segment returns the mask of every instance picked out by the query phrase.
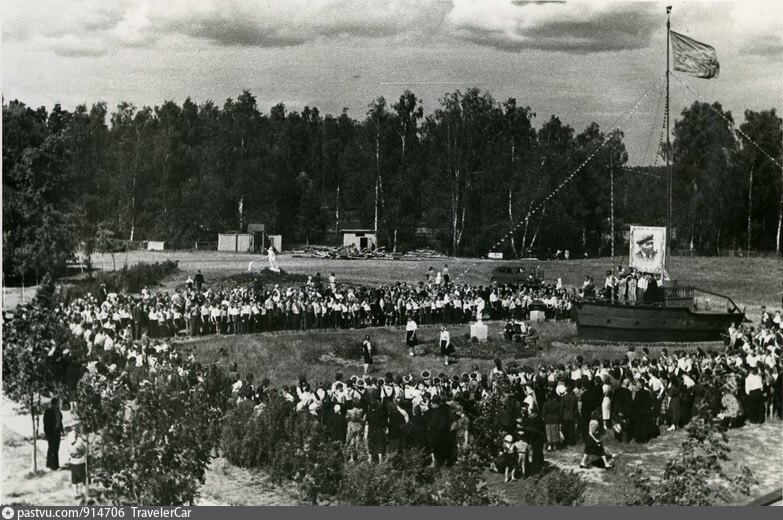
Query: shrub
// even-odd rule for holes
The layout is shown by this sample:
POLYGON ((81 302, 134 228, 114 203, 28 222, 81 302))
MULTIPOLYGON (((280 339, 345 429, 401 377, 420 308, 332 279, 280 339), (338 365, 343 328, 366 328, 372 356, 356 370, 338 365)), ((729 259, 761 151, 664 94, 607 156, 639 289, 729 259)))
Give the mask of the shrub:
POLYGON ((476 454, 484 463, 490 463, 498 453, 499 445, 499 440, 503 437, 501 420, 504 409, 502 392, 495 390, 480 401, 478 414, 471 425, 472 432, 471 441, 476 454))
POLYGON ((567 471, 554 467, 544 473, 521 481, 522 494, 527 505, 551 506, 556 505, 570 506, 582 504, 587 484, 581 476, 572 471, 567 471))
POLYGON ((293 413, 282 424, 286 428, 280 440, 273 444, 270 441, 270 476, 274 482, 280 483, 287 479, 298 482, 305 497, 314 504, 321 495, 334 495, 338 490, 343 474, 343 456, 341 444, 327 441, 322 428, 317 419, 308 413, 293 413))
POLYGON ((365 462, 346 467, 339 496, 340 501, 350 505, 379 506, 436 505, 445 506, 472 506, 505 505, 503 499, 489 490, 483 477, 483 465, 476 456, 470 455, 461 459, 451 467, 432 468, 428 466, 429 459, 424 452, 413 450, 391 458, 380 464, 365 462))
POLYGON ((253 403, 250 401, 244 401, 228 411, 223 421, 224 424, 222 432, 221 445, 224 456, 233 464, 241 467, 246 467, 244 461, 248 459, 244 452, 245 447, 243 441, 253 414, 253 403))
POLYGON ((341 502, 352 505, 375 506, 435 505, 433 499, 427 493, 427 485, 435 480, 434 469, 424 467, 425 453, 413 450, 379 464, 364 462, 348 466, 345 469, 339 496, 341 502))
POLYGON ((120 505, 175 505, 192 504, 197 497, 210 461, 210 442, 211 420, 203 385, 186 374, 180 375, 175 367, 159 366, 156 378, 139 385, 138 390, 120 380, 103 376, 100 372, 86 375, 79 384, 85 391, 79 401, 78 415, 88 434, 93 434, 99 441, 94 444, 91 475, 106 491, 105 495, 112 503, 120 505))
POLYGON ((101 284, 105 284, 108 292, 116 292, 139 293, 144 286, 154 286, 168 276, 178 271, 178 261, 167 260, 163 262, 147 263, 141 262, 131 267, 124 267, 118 271, 110 272, 99 272, 92 278, 81 281, 64 289, 60 296, 62 303, 68 304, 75 299, 84 297, 89 294, 96 295, 100 289, 101 284))
POLYGON ((266 467, 273 482, 280 483, 290 479, 297 482, 306 498, 314 503, 322 494, 331 495, 337 493, 342 478, 343 462, 341 445, 327 442, 317 418, 307 413, 296 413, 293 405, 277 394, 272 394, 259 412, 255 412, 253 401, 244 401, 228 412, 224 421, 222 448, 226 457, 232 464, 243 467, 266 467))
POLYGON ((720 425, 697 416, 685 428, 687 436, 678 453, 666 462, 663 478, 659 480, 653 480, 644 474, 643 470, 637 466, 631 475, 637 494, 632 496, 629 505, 672 505, 683 506, 690 505, 709 506, 721 501, 727 501, 737 495, 749 495, 751 488, 757 481, 746 466, 739 466, 736 472, 728 474, 721 463, 727 461, 730 449, 725 429, 720 425))
POLYGON ((476 506, 507 505, 504 499, 495 493, 490 491, 483 476, 486 466, 478 455, 474 453, 470 453, 452 466, 442 470, 440 475, 436 478, 437 482, 433 491, 436 505, 453 506, 476 506))

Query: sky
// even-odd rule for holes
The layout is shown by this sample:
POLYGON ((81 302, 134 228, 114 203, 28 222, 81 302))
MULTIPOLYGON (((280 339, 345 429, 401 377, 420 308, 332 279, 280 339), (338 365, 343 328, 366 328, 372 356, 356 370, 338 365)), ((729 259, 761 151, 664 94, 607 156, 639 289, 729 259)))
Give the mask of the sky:
POLYGON ((491 93, 499 102, 512 97, 535 113, 538 128, 553 114, 579 132, 595 121, 607 132, 618 126, 624 132, 630 165, 653 164, 662 130, 666 57, 665 5, 672 5, 672 29, 716 48, 721 70, 719 78, 706 80, 679 74, 671 82, 672 120, 695 100, 718 101, 741 123, 744 109, 783 111, 783 3, 776 0, 633 2, 606 1, 436 0, 2 0, 2 93, 5 100, 18 99, 32 106, 61 104, 67 109, 104 100, 111 109, 123 101, 154 107, 167 100, 221 103, 249 89, 263 111, 282 101, 291 111, 314 105, 323 113, 339 114, 345 107, 354 118, 363 119, 370 101, 382 95, 392 102, 407 88, 421 99, 426 113, 432 113, 444 93, 476 87, 491 93))

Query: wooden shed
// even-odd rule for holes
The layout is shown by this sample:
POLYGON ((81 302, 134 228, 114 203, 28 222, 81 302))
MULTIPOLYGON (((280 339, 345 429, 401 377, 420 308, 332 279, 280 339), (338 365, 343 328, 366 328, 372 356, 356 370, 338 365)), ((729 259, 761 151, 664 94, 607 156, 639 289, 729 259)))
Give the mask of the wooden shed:
POLYGON ((225 232, 218 234, 218 251, 239 252, 255 252, 256 240, 256 235, 251 233, 225 232))
POLYGON ((348 246, 353 245, 359 249, 373 249, 377 248, 377 235, 375 231, 370 229, 342 229, 343 237, 343 246, 348 246))
POLYGON ((166 249, 166 243, 163 241, 147 241, 147 247, 146 249, 150 251, 162 251, 166 249))
POLYGON ((254 252, 263 252, 266 246, 267 240, 266 242, 265 224, 261 223, 249 223, 247 229, 247 233, 255 236, 255 244, 254 252))

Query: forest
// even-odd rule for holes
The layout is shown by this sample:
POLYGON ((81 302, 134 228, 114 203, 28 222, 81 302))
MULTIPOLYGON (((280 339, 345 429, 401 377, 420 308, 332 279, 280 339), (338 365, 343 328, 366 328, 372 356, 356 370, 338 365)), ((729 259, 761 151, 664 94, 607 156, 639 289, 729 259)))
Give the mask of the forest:
POLYGON ((339 115, 323 114, 314 106, 293 112, 280 103, 264 113, 248 90, 222 104, 166 101, 154 107, 122 103, 112 110, 103 102, 73 109, 30 107, 18 100, 3 101, 3 275, 9 277, 59 271, 77 250, 131 246, 145 240, 164 240, 175 248, 192 248, 195 242, 215 242, 218 232, 246 229, 248 223, 264 223, 268 232, 283 235, 285 245, 335 244, 340 228, 378 229, 379 243, 390 252, 425 246, 456 256, 482 256, 495 249, 508 257, 551 255, 557 249, 593 256, 609 254, 613 188, 616 248, 623 252, 623 237, 629 224, 664 225, 666 218, 666 153, 673 159, 673 248, 711 255, 726 250, 780 251, 783 212, 782 121, 774 109, 744 112, 741 124, 718 103, 692 103, 673 121, 671 149, 661 143, 655 165, 629 168, 622 131, 591 124, 579 132, 554 114, 540 122, 532 109, 512 98, 500 102, 487 92, 474 88, 445 94, 434 111, 426 115, 417 95, 407 90, 392 102, 380 97, 369 103, 366 113, 357 119, 345 109, 339 115))

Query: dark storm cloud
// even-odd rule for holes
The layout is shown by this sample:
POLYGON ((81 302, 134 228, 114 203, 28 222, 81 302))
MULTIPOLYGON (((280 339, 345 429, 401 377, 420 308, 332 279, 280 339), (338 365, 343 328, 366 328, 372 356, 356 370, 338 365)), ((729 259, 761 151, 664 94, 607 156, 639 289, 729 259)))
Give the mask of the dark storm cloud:
POLYGON ((453 9, 447 17, 447 21, 453 28, 458 37, 478 44, 485 45, 508 51, 520 51, 524 49, 533 49, 582 53, 630 50, 648 47, 655 30, 663 30, 661 19, 654 11, 654 6, 646 4, 588 3, 541 3, 533 2, 517 3, 500 1, 483 3, 472 0, 455 0, 453 9))

